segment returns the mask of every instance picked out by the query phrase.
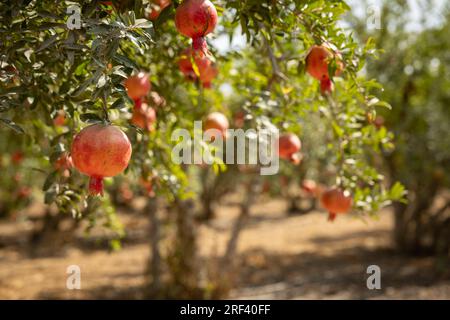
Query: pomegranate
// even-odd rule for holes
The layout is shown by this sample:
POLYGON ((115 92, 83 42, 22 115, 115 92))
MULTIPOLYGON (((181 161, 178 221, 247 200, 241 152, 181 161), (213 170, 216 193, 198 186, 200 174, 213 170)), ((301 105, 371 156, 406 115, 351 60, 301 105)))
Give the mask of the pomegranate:
POLYGON ((214 80, 218 74, 218 70, 214 63, 209 59, 205 56, 201 58, 196 58, 195 61, 199 71, 200 76, 200 80, 204 88, 211 88, 211 84, 212 80, 214 80))
POLYGON ((56 170, 60 171, 64 177, 69 177, 70 175, 70 170, 73 166, 73 164, 72 157, 66 152, 64 152, 56 161, 54 165, 56 170))
POLYGON ((331 59, 337 59, 337 68, 335 76, 338 76, 341 72, 343 68, 343 63, 339 60, 341 59, 339 54, 333 54, 331 50, 326 44, 319 46, 316 45, 311 48, 309 53, 306 59, 306 70, 310 75, 318 80, 325 80, 330 78, 328 71, 328 66, 331 59))
POLYGON ((279 153, 280 158, 288 160, 297 164, 302 160, 297 153, 301 150, 301 142, 297 135, 292 133, 288 133, 279 137, 279 150, 278 155, 279 153))
POLYGON ((193 39, 193 49, 202 52, 207 52, 207 45, 204 37, 215 29, 218 18, 217 12, 215 6, 208 0, 184 0, 178 8, 177 8, 175 16, 175 23, 179 32, 184 35, 193 39))
POLYGON ((313 180, 305 179, 304 181, 303 179, 301 186, 303 190, 309 194, 315 195, 314 194, 316 193, 317 189, 317 183, 313 180))
POLYGON ((72 146, 71 153, 74 167, 84 174, 90 176, 89 190, 92 195, 103 194, 103 177, 112 177, 121 173, 127 168, 131 156, 132 150, 130 142, 126 134, 117 127, 111 125, 99 124, 95 124, 82 129, 75 137, 72 146))
POLYGON ((327 190, 322 194, 321 201, 322 206, 329 212, 329 221, 335 220, 337 214, 346 214, 350 209, 352 205, 352 198, 348 192, 335 187, 327 190))
POLYGON ((374 121, 375 122, 373 122, 375 126, 377 129, 381 129, 384 125, 385 121, 384 117, 380 116, 377 116, 374 121))
POLYGON ((188 80, 192 80, 192 81, 196 80, 197 76, 194 70, 192 63, 192 50, 190 49, 186 49, 182 54, 179 59, 178 62, 179 68, 180 70, 188 80))
POLYGON ((32 191, 30 187, 24 186, 23 186, 19 188, 17 192, 17 195, 19 199, 23 199, 28 198, 31 194, 32 191))
POLYGON ((214 63, 210 60, 208 56, 203 56, 195 54, 191 49, 186 49, 183 53, 178 62, 180 71, 184 74, 187 79, 193 81, 199 79, 202 84, 204 88, 210 88, 212 80, 218 75, 218 70, 214 63), (194 55, 194 63, 196 64, 198 71, 199 75, 198 77, 196 73, 192 64, 192 58, 194 55))
POLYGON ((161 12, 167 7, 171 5, 171 0, 152 0, 150 6, 151 6, 151 10, 148 16, 148 19, 152 21, 153 21, 157 20, 161 12))
POLYGON ((156 121, 156 112, 154 108, 150 107, 149 107, 147 103, 143 103, 139 106, 134 107, 133 115, 131 120, 132 121, 130 122, 144 130, 151 131, 154 129, 154 124, 156 121))
POLYGON ((63 110, 59 110, 56 117, 55 117, 53 121, 54 125, 59 127, 64 126, 66 121, 65 112, 63 110))
POLYGON ((14 165, 20 165, 24 159, 24 155, 21 151, 17 151, 12 154, 11 159, 14 165))
MULTIPOLYGON (((229 124, 228 120, 224 114, 218 112, 214 112, 210 114, 209 114, 205 120, 204 125, 204 131, 210 130, 211 129, 215 129, 219 131, 220 133, 221 138, 226 138, 227 136, 227 129, 229 128, 229 124)), ((214 134, 212 137, 215 138, 214 134)))
POLYGON ((138 74, 130 77, 126 80, 124 84, 127 91, 128 95, 131 99, 135 101, 140 99, 148 94, 151 89, 151 84, 149 80, 149 75, 143 72, 139 72, 138 74))
POLYGON ((334 91, 334 85, 332 81, 332 80, 328 79, 320 80, 320 89, 322 93, 322 94, 326 95, 327 94, 332 94, 330 93, 334 91))
POLYGON ((234 123, 235 127, 240 128, 244 127, 245 121, 245 117, 246 115, 244 111, 237 111, 234 117, 234 123))

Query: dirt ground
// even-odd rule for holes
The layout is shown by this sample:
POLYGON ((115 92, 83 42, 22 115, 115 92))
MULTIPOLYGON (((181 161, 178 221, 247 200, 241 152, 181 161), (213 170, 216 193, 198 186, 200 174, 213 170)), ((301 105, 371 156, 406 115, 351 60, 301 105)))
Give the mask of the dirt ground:
MULTIPOLYGON (((392 220, 390 212, 381 213, 379 220, 363 221, 350 216, 340 217, 333 223, 328 222, 324 213, 316 212, 300 216, 287 216, 285 202, 278 200, 271 200, 266 202, 262 201, 252 209, 251 217, 239 240, 237 262, 238 266, 237 283, 229 298, 236 299, 450 299, 450 277, 436 274, 436 260, 430 257, 414 258, 400 255, 393 250, 390 239, 392 220), (381 269, 381 290, 368 290, 366 284, 368 265, 378 265, 381 269)), ((142 297, 143 276, 149 254, 147 219, 139 214, 120 214, 127 231, 122 250, 112 253, 103 246, 95 246, 96 241, 81 235, 69 242, 58 253, 31 258, 27 249, 26 239, 32 227, 31 223, 26 221, 18 222, 6 221, 0 222, 0 299, 100 299, 113 298, 138 299, 142 297), (81 290, 66 290, 66 270, 69 265, 78 265, 81 269, 81 290)), ((238 208, 229 203, 219 209, 217 218, 207 225, 200 227, 199 245, 203 258, 214 257, 222 253, 238 208)))

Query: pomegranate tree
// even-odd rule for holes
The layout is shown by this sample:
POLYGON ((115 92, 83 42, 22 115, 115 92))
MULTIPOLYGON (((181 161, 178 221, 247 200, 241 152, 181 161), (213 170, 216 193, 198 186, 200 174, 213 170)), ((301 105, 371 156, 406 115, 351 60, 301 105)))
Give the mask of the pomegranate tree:
POLYGON ((288 133, 279 137, 279 150, 278 155, 279 153, 280 158, 285 159, 297 164, 301 161, 301 157, 299 153, 301 149, 301 141, 298 136, 292 133, 288 133))
POLYGON ((321 201, 322 206, 329 212, 329 221, 334 221, 338 213, 339 214, 344 214, 348 213, 351 208, 352 204, 352 197, 348 192, 336 187, 327 190, 322 194, 321 201))
POLYGON ((184 0, 176 10, 175 19, 175 23, 177 28, 180 33, 193 39, 192 45, 194 50, 206 53, 207 51, 207 44, 205 38, 206 35, 214 31, 218 18, 217 12, 215 6, 208 0, 184 0))
POLYGON ((103 178, 116 176, 122 172, 127 168, 131 156, 132 150, 130 142, 126 134, 117 127, 111 125, 99 124, 95 124, 82 129, 75 137, 72 146, 71 153, 74 167, 82 173, 90 177, 89 190, 92 195, 103 194, 103 178))

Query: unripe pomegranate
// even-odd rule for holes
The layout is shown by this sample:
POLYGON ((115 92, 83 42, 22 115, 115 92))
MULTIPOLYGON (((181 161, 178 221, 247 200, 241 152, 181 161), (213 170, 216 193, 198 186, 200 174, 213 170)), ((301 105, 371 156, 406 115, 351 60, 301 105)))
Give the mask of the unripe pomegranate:
POLYGON ((310 75, 318 80, 325 80, 330 78, 328 71, 328 66, 332 58, 337 58, 337 69, 334 76, 338 76, 341 72, 343 68, 343 64, 340 60, 339 54, 333 55, 332 51, 331 51, 326 44, 319 46, 316 45, 311 48, 309 53, 306 59, 306 70, 310 75))
POLYGON ((138 74, 130 77, 126 80, 124 84, 127 91, 128 95, 132 100, 136 100, 140 99, 148 94, 151 89, 151 84, 149 80, 149 75, 143 72, 139 72, 138 74))
POLYGON ((116 176, 122 172, 127 168, 131 156, 132 150, 130 142, 126 134, 117 127, 111 125, 99 124, 95 124, 82 129, 75 137, 72 146, 71 153, 74 167, 84 174, 90 176, 89 190, 92 195, 103 194, 103 178, 116 176))
POLYGON ((228 120, 225 115, 219 112, 214 112, 210 114, 209 114, 205 120, 204 123, 204 131, 206 131, 211 129, 215 129, 219 131, 222 138, 226 138, 227 136, 227 129, 229 128, 229 124, 228 120))
POLYGON ((155 21, 159 16, 162 11, 171 4, 171 0, 152 0, 150 6, 151 6, 151 10, 148 16, 148 19, 152 21, 155 21))
POLYGON ((320 80, 320 89, 322 94, 327 95, 325 94, 330 94, 332 93, 334 89, 334 85, 332 81, 333 80, 327 79, 323 79, 325 80, 320 80))
POLYGON ((291 161, 295 163, 298 163, 302 160, 298 157, 297 153, 301 150, 301 142, 297 135, 296 135, 292 133, 288 133, 279 137, 279 150, 278 155, 279 153, 280 158, 285 159, 291 161))
POLYGON ((322 194, 321 201, 322 206, 329 212, 329 221, 332 221, 336 218, 337 214, 346 214, 351 209, 352 203, 352 198, 348 192, 344 191, 339 188, 331 188, 326 191, 322 194))
POLYGON ((151 107, 149 107, 147 103, 142 103, 139 107, 137 106, 134 108, 131 123, 144 130, 151 131, 154 129, 154 124, 156 121, 156 114, 155 110, 151 107))
POLYGON ((176 26, 179 32, 184 35, 193 39, 193 49, 203 52, 207 52, 206 45, 205 36, 213 31, 217 23, 218 17, 215 6, 208 0, 184 0, 176 10, 175 19, 176 26))

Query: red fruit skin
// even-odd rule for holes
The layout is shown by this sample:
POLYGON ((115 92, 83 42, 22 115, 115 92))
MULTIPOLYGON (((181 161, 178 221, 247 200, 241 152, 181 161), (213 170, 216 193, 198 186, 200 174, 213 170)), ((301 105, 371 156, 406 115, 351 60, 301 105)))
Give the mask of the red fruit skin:
POLYGON ((301 150, 301 142, 297 135, 291 133, 287 133, 279 137, 279 150, 278 155, 279 153, 280 158, 295 162, 296 162, 297 158, 293 155, 295 154, 301 150))
POLYGON ((90 186, 90 191, 93 195, 102 193, 102 181, 103 177, 112 177, 121 173, 127 168, 132 152, 131 144, 125 133, 115 126, 100 124, 95 124, 81 130, 74 139, 72 146, 71 152, 73 164, 76 169, 82 173, 91 177, 90 186))
POLYGON ((148 19, 152 21, 153 21, 157 20, 161 12, 167 7, 171 5, 171 0, 152 0, 151 3, 151 10, 148 16, 148 19))
POLYGON ((180 70, 184 75, 187 79, 192 81, 196 80, 197 76, 194 70, 191 60, 192 55, 192 51, 191 49, 187 49, 185 50, 184 50, 178 61, 179 68, 180 70))
POLYGON ((218 18, 217 12, 215 6, 208 0, 184 0, 178 8, 177 8, 175 16, 175 22, 177 30, 182 34, 193 39, 203 37, 214 31, 218 18))
MULTIPOLYGON (((311 48, 309 53, 306 59, 306 71, 313 77, 318 80, 325 80, 330 78, 328 71, 328 66, 331 59, 333 59, 333 54, 331 50, 325 45, 318 46, 316 45, 311 48)), ((341 72, 343 68, 342 61, 341 63, 338 59, 337 64, 338 68, 337 68, 335 76, 338 76, 341 72)))
POLYGON ((127 91, 129 97, 133 100, 137 100, 147 95, 151 89, 151 83, 150 83, 148 74, 147 74, 143 72, 139 72, 138 74, 130 77, 124 82, 125 87, 127 91))
POLYGON ((146 103, 142 103, 140 107, 135 107, 133 111, 133 115, 131 121, 131 123, 144 130, 149 131, 153 131, 154 129, 154 124, 156 121, 156 112, 154 108, 150 107, 146 103))
POLYGON ((329 211, 329 220, 332 221, 335 219, 337 214, 346 214, 351 209, 352 203, 352 197, 339 188, 331 188, 324 192, 321 197, 321 203, 324 208, 329 211))
POLYGON ((310 194, 315 194, 317 190, 317 184, 315 181, 306 179, 307 180, 303 180, 302 185, 302 189, 306 192, 310 194))
POLYGON ((15 165, 17 165, 21 164, 24 158, 24 154, 20 151, 17 151, 13 153, 11 157, 12 161, 15 165))
POLYGON ((66 121, 65 112, 63 110, 59 110, 57 115, 54 119, 53 122, 55 126, 60 127, 64 126, 66 121))
POLYGON ((183 53, 178 62, 180 71, 183 73, 188 80, 195 80, 199 79, 202 84, 204 88, 210 88, 212 82, 217 76, 219 72, 217 68, 213 62, 205 55, 198 55, 190 49, 186 49, 183 53), (198 70, 199 76, 195 73, 191 58, 194 53, 194 61, 196 65, 198 70))
POLYGON ((325 79, 320 81, 320 87, 321 93, 325 95, 330 94, 334 91, 334 85, 331 79, 325 79))
POLYGON ((205 120, 204 123, 204 131, 210 130, 211 129, 215 129, 219 131, 221 135, 222 138, 226 138, 227 134, 227 129, 229 128, 229 124, 228 120, 225 115, 219 112, 214 112, 210 114, 209 114, 205 120))

